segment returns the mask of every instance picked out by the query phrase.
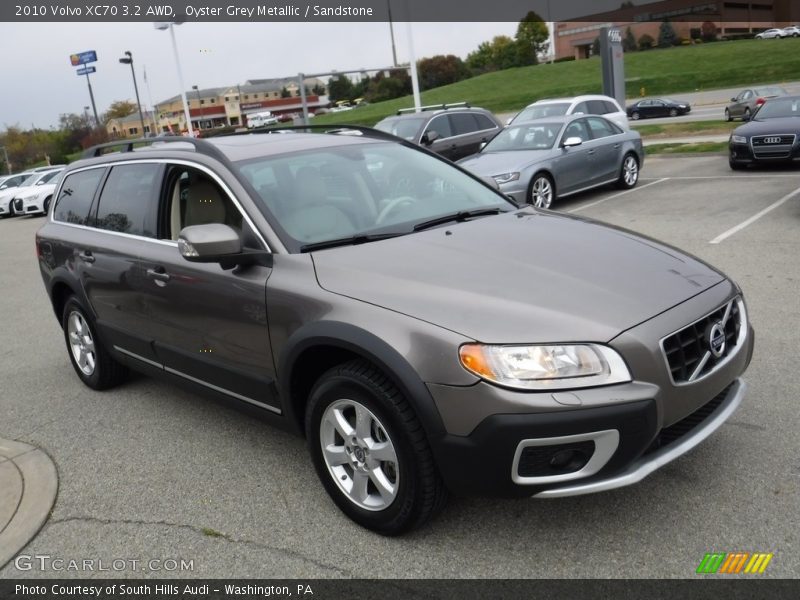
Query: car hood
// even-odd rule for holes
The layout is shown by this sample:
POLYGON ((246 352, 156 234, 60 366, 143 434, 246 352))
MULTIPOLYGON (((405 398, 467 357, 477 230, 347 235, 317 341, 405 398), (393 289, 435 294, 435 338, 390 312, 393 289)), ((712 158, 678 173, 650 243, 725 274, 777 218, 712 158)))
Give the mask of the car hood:
POLYGON ((6 189, 7 190, 0 191, 0 200, 13 198, 25 194, 31 190, 34 189, 33 186, 18 186, 18 187, 6 189))
POLYGON ((545 149, 541 150, 525 150, 481 153, 461 160, 456 164, 476 174, 489 176, 522 170, 533 164, 549 159, 551 155, 552 149, 545 149))
POLYGON ((754 135, 769 134, 800 133, 800 117, 786 117, 782 118, 772 118, 761 120, 753 120, 742 125, 736 128, 734 133, 738 135, 754 135))
POLYGON ((609 341, 618 334, 706 290, 724 279, 722 274, 697 259, 668 246, 632 233, 579 218, 530 208, 373 243, 318 251, 312 254, 319 283, 325 290, 390 309, 434 324, 479 341, 499 343, 525 343, 565 341, 609 341))

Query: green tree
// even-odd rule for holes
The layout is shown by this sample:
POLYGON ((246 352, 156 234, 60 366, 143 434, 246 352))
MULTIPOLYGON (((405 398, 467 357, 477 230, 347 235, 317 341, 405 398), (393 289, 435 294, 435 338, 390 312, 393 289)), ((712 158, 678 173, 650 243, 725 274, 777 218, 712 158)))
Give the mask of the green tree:
POLYGON ((138 111, 137 105, 132 102, 125 100, 121 100, 112 102, 107 111, 102 115, 101 119, 103 123, 108 123, 109 120, 128 116, 138 111))
POLYGON ((353 84, 350 79, 343 75, 337 75, 336 77, 331 79, 328 85, 329 94, 328 95, 331 102, 336 102, 342 100, 350 100, 354 97, 353 92, 353 84))
POLYGON ((390 71, 388 78, 382 73, 378 73, 371 79, 363 97, 369 102, 378 102, 404 96, 410 94, 412 90, 411 79, 409 75, 405 69, 395 69, 390 71))
POLYGON ((501 35, 493 38, 491 42, 484 42, 479 45, 477 50, 468 55, 466 61, 467 66, 475 72, 480 73, 499 70, 531 64, 529 53, 525 52, 522 45, 510 37, 501 35))
POLYGON ((627 27, 625 35, 622 42, 623 50, 625 52, 632 52, 638 49, 635 37, 630 27, 627 27))
POLYGON ((421 89, 430 89, 456 82, 471 77, 470 69, 466 65, 459 57, 452 55, 439 55, 418 60, 417 67, 420 84, 421 89))
POLYGON ((670 22, 665 20, 661 24, 659 28, 658 41, 658 47, 664 48, 681 44, 672 25, 670 22))
POLYGON ((704 21, 701 26, 701 36, 704 42, 712 42, 717 40, 717 27, 714 23, 709 21, 704 21))
POLYGON ((291 97, 291 94, 289 90, 284 86, 281 90, 280 95, 281 98, 287 98, 291 97))
POLYGON ((524 64, 537 64, 539 55, 545 54, 548 50, 549 44, 549 32, 547 26, 536 12, 530 11, 519 23, 515 37, 515 39, 520 46, 520 61, 525 61, 524 64))
POLYGON ((591 54, 592 56, 596 56, 600 55, 600 39, 598 36, 593 42, 591 46, 591 54))
POLYGON ((326 90, 325 86, 319 83, 318 83, 313 86, 313 87, 311 91, 313 95, 317 95, 317 96, 325 94, 326 90))

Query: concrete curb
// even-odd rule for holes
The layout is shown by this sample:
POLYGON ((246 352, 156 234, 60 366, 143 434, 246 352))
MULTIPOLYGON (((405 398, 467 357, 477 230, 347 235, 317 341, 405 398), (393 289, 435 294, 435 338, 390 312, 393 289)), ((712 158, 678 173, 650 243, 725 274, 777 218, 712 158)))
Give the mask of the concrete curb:
POLYGON ((45 452, 33 446, 19 442, 0 438, 0 569, 34 538, 46 521, 54 504, 58 488, 58 478, 55 464, 45 452))

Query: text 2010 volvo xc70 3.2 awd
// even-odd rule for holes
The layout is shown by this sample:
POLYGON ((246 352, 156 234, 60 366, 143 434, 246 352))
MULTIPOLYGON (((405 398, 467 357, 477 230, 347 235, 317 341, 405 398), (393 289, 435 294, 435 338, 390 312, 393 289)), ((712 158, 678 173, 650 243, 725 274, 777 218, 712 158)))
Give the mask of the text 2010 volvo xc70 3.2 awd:
POLYGON ((306 436, 314 468, 332 500, 355 522, 384 534, 396 534, 421 525, 442 506, 448 492, 548 498, 598 492, 633 484, 703 441, 731 415, 743 398, 745 386, 740 378, 752 355, 753 335, 741 289, 720 271, 679 250, 625 230, 512 202, 488 182, 409 142, 373 130, 308 128, 275 134, 252 133, 199 140, 176 138, 95 148, 64 172, 46 221, 35 238, 40 269, 77 376, 92 389, 109 388, 122 382, 129 368, 165 378, 211 395, 258 408, 267 418, 306 436))

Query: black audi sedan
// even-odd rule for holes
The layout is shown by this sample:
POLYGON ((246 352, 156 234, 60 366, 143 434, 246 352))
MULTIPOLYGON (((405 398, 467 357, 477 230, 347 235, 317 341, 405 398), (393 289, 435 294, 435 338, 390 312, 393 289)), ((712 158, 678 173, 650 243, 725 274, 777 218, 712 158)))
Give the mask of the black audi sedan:
POLYGON ((630 119, 637 120, 641 118, 660 117, 673 117, 686 114, 690 112, 691 108, 689 103, 684 101, 678 101, 667 98, 652 98, 639 100, 626 108, 627 115, 630 119))
POLYGON ((732 131, 729 143, 729 162, 731 169, 740 170, 752 164, 800 161, 800 145, 797 140, 800 135, 800 96, 784 96, 767 100, 754 114, 750 121, 732 131))

